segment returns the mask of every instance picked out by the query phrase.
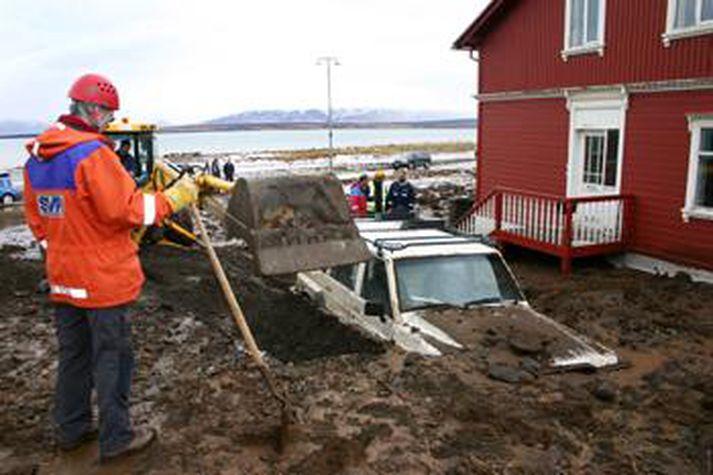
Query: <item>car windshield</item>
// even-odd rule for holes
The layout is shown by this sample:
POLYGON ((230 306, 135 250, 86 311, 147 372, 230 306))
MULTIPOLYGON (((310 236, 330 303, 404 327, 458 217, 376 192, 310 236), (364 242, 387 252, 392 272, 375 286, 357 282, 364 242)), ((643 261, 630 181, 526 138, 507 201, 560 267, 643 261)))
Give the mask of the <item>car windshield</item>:
POLYGON ((463 307, 480 304, 524 300, 516 284, 498 254, 470 254, 468 255, 442 256, 402 259, 395 261, 400 308, 404 311, 443 305, 463 307))

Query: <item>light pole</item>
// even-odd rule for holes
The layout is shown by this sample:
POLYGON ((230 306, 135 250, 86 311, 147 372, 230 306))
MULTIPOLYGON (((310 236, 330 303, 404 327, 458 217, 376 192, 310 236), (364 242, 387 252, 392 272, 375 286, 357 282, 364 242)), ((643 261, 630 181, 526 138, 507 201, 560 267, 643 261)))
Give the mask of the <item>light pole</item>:
POLYGON ((340 65, 336 57, 328 56, 318 58, 317 63, 319 65, 326 64, 327 78, 327 121, 329 145, 329 171, 333 172, 333 134, 332 113, 331 90, 331 69, 332 65, 336 66, 340 65))

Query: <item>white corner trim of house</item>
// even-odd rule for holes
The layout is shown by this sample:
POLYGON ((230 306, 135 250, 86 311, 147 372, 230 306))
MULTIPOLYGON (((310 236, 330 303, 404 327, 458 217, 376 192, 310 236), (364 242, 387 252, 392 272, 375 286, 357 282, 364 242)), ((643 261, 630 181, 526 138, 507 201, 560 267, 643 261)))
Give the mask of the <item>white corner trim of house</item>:
POLYGON ((609 260, 614 266, 620 268, 625 267, 657 275, 672 277, 680 273, 690 276, 692 281, 713 284, 713 272, 701 269, 675 264, 671 262, 651 257, 636 253, 629 252, 624 254, 610 257, 609 260))

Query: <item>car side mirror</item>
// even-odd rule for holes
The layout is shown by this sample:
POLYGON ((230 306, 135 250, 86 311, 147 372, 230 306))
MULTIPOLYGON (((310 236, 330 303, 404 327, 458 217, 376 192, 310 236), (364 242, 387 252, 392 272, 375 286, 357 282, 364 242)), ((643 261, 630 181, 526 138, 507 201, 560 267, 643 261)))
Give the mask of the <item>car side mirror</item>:
POLYGON ((382 302, 372 301, 367 301, 364 307, 364 311, 365 315, 369 316, 373 316, 380 317, 384 315, 385 311, 385 307, 382 302))

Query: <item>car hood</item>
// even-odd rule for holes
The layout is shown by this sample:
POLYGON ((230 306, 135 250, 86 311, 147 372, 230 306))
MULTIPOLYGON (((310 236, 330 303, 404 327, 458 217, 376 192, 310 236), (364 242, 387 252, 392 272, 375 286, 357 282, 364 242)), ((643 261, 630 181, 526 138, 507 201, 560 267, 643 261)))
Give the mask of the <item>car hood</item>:
POLYGON ((538 363, 544 369, 567 369, 600 368, 618 364, 619 360, 615 352, 534 310, 526 304, 502 306, 485 306, 468 309, 453 308, 420 310, 403 314, 404 323, 441 353, 446 353, 459 350, 475 351, 490 363, 515 364, 520 365, 524 358, 538 363))

